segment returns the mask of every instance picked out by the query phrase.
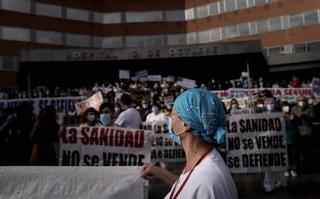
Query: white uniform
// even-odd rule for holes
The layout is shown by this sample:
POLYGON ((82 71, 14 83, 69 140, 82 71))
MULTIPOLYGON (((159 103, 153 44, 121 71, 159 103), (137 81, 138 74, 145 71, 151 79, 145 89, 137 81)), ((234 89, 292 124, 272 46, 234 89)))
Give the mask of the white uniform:
POLYGON ((157 114, 156 115, 153 111, 152 113, 149 113, 146 118, 146 122, 153 122, 160 121, 167 122, 167 116, 162 112, 161 112, 157 114))
POLYGON ((114 122, 116 126, 127 128, 139 129, 142 122, 142 120, 138 111, 133 108, 128 108, 128 109, 120 113, 119 117, 117 118, 115 122, 114 122))
MULTIPOLYGON (((230 173, 219 153, 214 149, 211 153, 202 160, 199 165, 197 165, 180 193, 177 198, 182 199, 237 199, 238 197, 236 186, 230 173)), ((178 180, 178 184, 175 190, 174 195, 177 193, 181 185, 184 181, 188 175, 188 173, 184 173, 178 180)), ((175 185, 175 183, 165 198, 165 199, 169 199, 171 193, 175 185)))

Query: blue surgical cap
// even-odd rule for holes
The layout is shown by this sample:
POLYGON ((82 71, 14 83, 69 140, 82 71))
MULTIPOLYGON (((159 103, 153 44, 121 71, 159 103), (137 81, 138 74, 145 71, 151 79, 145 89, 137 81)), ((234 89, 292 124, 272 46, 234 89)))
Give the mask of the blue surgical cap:
POLYGON ((225 131, 225 117, 224 108, 221 101, 216 95, 209 91, 203 89, 193 88, 195 89, 190 89, 182 93, 175 101, 173 106, 177 112, 180 118, 192 129, 194 134, 199 137, 203 140, 208 143, 222 143, 224 139, 225 131))

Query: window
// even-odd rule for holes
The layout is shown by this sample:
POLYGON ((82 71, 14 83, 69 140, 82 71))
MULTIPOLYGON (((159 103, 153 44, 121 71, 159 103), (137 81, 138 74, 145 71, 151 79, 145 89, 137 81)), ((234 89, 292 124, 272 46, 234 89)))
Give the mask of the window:
POLYGON ((294 45, 295 51, 295 53, 303 53, 307 50, 306 49, 305 43, 300 43, 302 44, 296 44, 294 45))
POLYGON ((122 47, 122 38, 120 37, 105 37, 107 38, 103 38, 102 45, 103 48, 117 48, 122 47))
POLYGON ((126 15, 126 22, 147 22, 158 21, 162 21, 162 12, 160 11, 151 11, 149 12, 127 12, 126 15))
POLYGON ((250 34, 249 25, 248 23, 241 23, 243 24, 239 24, 239 35, 242 36, 249 35, 250 34))
POLYGON ((303 25, 303 15, 301 14, 296 14, 294 15, 290 15, 290 20, 291 28, 293 28, 302 27, 303 25))
POLYGON ((231 38, 239 36, 238 35, 238 30, 237 25, 232 25, 234 26, 230 26, 226 27, 226 34, 227 38, 231 38))
POLYGON ((269 23, 270 31, 274 31, 281 30, 281 17, 274 17, 269 19, 269 23))
POLYGON ((306 44, 307 48, 307 50, 308 52, 313 51, 320 51, 320 41, 315 41, 317 42, 311 42, 306 44))
POLYGON ((199 33, 199 42, 202 43, 209 42, 210 40, 210 31, 202 31, 200 32, 199 33))
POLYGON ((216 29, 212 29, 211 32, 211 39, 212 41, 216 41, 221 40, 221 28, 214 28, 216 29))
POLYGON ((151 36, 153 37, 154 45, 156 46, 160 46, 164 44, 163 40, 163 36, 161 35, 153 35, 155 36, 151 36))
POLYGON ((103 23, 106 24, 110 24, 121 23, 121 13, 119 12, 115 12, 117 13, 111 13, 103 14, 103 23))
POLYGON ((186 20, 190 20, 194 19, 194 10, 192 7, 191 9, 187 9, 185 12, 185 16, 186 20))
POLYGON ((175 35, 168 35, 168 45, 182 45, 186 44, 186 35, 182 34, 177 34, 175 35))
POLYGON ((85 21, 89 21, 89 11, 80 9, 67 8, 67 17, 65 18, 76 20, 85 21))
POLYGON ((232 11, 236 9, 236 4, 235 0, 225 0, 225 10, 228 11, 232 11))
POLYGON ((217 3, 213 3, 209 4, 209 15, 215 15, 219 14, 219 2, 215 2, 217 3))
POLYGON ((261 21, 257 21, 257 29, 258 33, 261 33, 268 32, 268 20, 259 20, 261 21))
POLYGON ((187 44, 193 44, 197 43, 196 33, 194 32, 190 33, 187 33, 186 38, 187 36, 187 44))
POLYGON ((71 46, 86 47, 90 47, 90 36, 86 35, 74 34, 67 34, 67 45, 71 46))
POLYGON ((219 3, 219 7, 220 13, 225 12, 225 5, 223 1, 219 3))
POLYGON ((56 45, 62 44, 62 34, 59 32, 42 31, 36 31, 36 42, 39 43, 45 43, 58 44, 56 45))
POLYGON ((197 7, 198 17, 199 18, 203 18, 208 16, 208 8, 206 4, 205 6, 203 6, 197 7))
POLYGON ((280 47, 272 47, 274 48, 269 48, 269 56, 276 55, 280 55, 280 47))
POLYGON ((30 41, 31 39, 31 33, 30 29, 19 28, 9 27, 2 27, 2 39, 7 40, 25 41, 30 41))
POLYGON ((62 17, 62 10, 61 6, 52 5, 39 3, 36 3, 36 13, 37 15, 41 15, 53 17, 62 17))
POLYGON ((316 24, 318 23, 318 19, 317 10, 313 10, 313 11, 306 12, 304 13, 304 17, 305 25, 309 25, 316 24))
POLYGON ((184 21, 185 19, 185 15, 184 11, 179 10, 176 10, 172 11, 166 11, 165 13, 166 17, 166 21, 184 21))
POLYGON ((2 0, 2 9, 7 10, 16 11, 18 12, 31 13, 31 0, 2 0))
POLYGON ((257 6, 266 4, 266 0, 255 0, 255 5, 257 6))
POLYGON ((136 36, 127 36, 126 39, 126 46, 129 47, 136 47, 136 36))
POLYGON ((247 0, 238 0, 236 1, 237 3, 237 9, 244 9, 248 7, 247 2, 247 0))
POLYGON ((103 17, 104 17, 103 13, 97 12, 93 12, 93 22, 96 23, 103 23, 103 17))

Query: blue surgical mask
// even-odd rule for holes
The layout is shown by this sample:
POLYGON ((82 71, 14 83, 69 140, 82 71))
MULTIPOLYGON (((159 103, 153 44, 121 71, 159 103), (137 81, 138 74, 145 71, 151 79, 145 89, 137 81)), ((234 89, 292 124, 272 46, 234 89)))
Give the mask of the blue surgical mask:
POLYGON ((111 122, 111 115, 109 114, 101 114, 100 117, 100 121, 104 127, 105 126, 106 126, 110 124, 111 122))
POLYGON ((181 145, 181 142, 180 135, 186 131, 183 131, 179 133, 175 134, 173 130, 172 120, 169 116, 168 123, 168 129, 169 135, 172 140, 179 145, 181 145))
POLYGON ((142 104, 142 106, 145 110, 146 109, 148 108, 148 104, 142 104))
POLYGON ((158 113, 159 112, 159 108, 157 107, 152 107, 152 111, 155 113, 158 113))
POLYGON ((95 122, 96 118, 96 116, 94 115, 88 115, 87 118, 88 121, 91 122, 95 122))

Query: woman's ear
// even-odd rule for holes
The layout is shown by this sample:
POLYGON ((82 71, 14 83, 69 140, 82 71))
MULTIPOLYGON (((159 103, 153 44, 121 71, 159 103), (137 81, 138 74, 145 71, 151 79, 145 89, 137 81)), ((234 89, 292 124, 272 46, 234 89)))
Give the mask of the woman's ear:
POLYGON ((184 131, 186 132, 191 130, 190 126, 188 126, 185 122, 184 125, 184 131))

